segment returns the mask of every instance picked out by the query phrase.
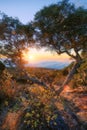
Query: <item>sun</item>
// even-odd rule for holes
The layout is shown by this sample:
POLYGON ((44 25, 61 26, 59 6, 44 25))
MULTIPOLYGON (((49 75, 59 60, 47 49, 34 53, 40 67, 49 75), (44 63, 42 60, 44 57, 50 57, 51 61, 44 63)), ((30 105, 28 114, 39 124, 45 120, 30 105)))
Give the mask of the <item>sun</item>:
POLYGON ((23 61, 29 62, 33 62, 34 61, 34 57, 33 54, 32 54, 28 51, 24 50, 23 52, 22 50, 22 57, 23 61))
POLYGON ((31 55, 29 55, 29 59, 33 59, 33 56, 31 55))

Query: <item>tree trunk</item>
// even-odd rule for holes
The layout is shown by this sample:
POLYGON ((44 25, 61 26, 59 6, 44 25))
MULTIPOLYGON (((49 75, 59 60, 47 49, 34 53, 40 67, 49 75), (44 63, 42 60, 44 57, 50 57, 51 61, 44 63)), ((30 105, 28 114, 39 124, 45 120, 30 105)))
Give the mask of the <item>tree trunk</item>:
POLYGON ((77 62, 76 61, 73 67, 69 73, 66 79, 59 90, 58 89, 57 93, 59 96, 60 94, 63 90, 65 85, 67 85, 71 80, 79 67, 80 67, 81 61, 77 62))
POLYGON ((5 65, 0 61, 0 74, 2 74, 2 73, 5 69, 5 65))

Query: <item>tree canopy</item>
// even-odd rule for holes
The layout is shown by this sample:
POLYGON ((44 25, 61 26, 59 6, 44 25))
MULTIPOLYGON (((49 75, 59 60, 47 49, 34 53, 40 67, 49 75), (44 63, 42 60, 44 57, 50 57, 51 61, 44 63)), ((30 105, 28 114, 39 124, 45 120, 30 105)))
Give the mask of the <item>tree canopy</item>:
POLYGON ((34 29, 32 25, 32 23, 30 23, 26 25, 22 24, 17 18, 13 18, 6 15, 2 13, 0 15, 1 16, 0 23, 0 53, 1 53, 9 58, 11 58, 15 63, 19 63, 21 61, 22 55, 22 51, 24 50, 34 42, 33 37, 33 33, 34 29))
POLYGON ((87 9, 85 9, 81 7, 77 8, 67 0, 63 0, 63 1, 56 4, 53 4, 47 7, 45 7, 36 13, 35 17, 34 22, 30 22, 30 23, 25 25, 20 22, 17 18, 8 17, 8 16, 2 13, 0 13, 0 44, 0 52, 10 57, 12 56, 12 59, 19 60, 21 56, 21 51, 25 49, 29 46, 34 42, 34 35, 36 39, 36 43, 37 42, 41 43, 39 45, 43 47, 44 46, 46 46, 55 51, 59 54, 66 53, 77 61, 81 60, 81 56, 80 56, 79 52, 83 51, 86 52, 87 48, 87 9))
POLYGON ((37 40, 40 44, 41 46, 45 46, 49 47, 49 48, 54 50, 59 54, 66 53, 71 57, 78 61, 81 59, 79 52, 80 52, 85 49, 86 51, 87 47, 87 9, 85 9, 81 7, 77 8, 72 4, 67 1, 69 0, 63 0, 63 1, 56 4, 51 5, 47 7, 45 7, 38 12, 36 13, 35 18, 35 22, 36 32, 37 40))

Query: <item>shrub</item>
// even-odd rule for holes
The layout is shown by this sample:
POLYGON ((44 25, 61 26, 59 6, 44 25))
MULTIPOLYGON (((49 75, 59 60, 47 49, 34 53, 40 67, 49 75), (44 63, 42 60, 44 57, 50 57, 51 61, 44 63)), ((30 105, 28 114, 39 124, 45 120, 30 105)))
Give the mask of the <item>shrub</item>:
POLYGON ((29 107, 25 110, 22 118, 22 122, 23 126, 21 130, 28 130, 30 127, 31 130, 36 129, 34 130, 39 130, 43 129, 43 130, 48 128, 51 120, 55 120, 56 117, 57 119, 57 115, 55 114, 53 114, 52 106, 48 105, 49 104, 46 105, 41 102, 37 100, 37 101, 32 102, 30 106, 29 104, 29 107))
POLYGON ((22 124, 20 129, 23 130, 49 130, 48 128, 50 127, 50 122, 53 121, 55 122, 52 123, 56 124, 56 122, 54 120, 57 118, 58 114, 57 115, 57 110, 55 106, 55 105, 52 104, 52 99, 51 101, 52 95, 51 96, 52 92, 50 92, 50 90, 41 89, 38 85, 35 89, 35 87, 31 88, 29 93, 30 97, 29 101, 29 105, 24 111, 21 119, 20 124, 22 124), (32 88, 32 92, 31 90, 32 88), (38 88, 38 92, 37 90, 38 88))
POLYGON ((76 74, 74 76, 73 80, 70 82, 72 82, 72 86, 73 88, 81 86, 85 88, 86 88, 87 84, 87 59, 85 59, 78 69, 76 74))
POLYGON ((5 69, 0 76, 0 99, 5 99, 5 97, 8 98, 6 97, 10 98, 14 96, 14 88, 13 90, 12 85, 11 74, 5 69))

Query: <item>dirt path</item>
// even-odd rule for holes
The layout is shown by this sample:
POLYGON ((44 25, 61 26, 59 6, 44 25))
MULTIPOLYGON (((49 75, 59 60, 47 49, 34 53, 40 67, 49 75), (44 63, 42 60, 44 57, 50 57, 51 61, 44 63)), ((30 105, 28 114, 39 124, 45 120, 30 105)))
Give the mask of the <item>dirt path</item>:
POLYGON ((87 128, 87 96, 86 91, 84 94, 84 90, 80 87, 77 89, 72 89, 68 86, 65 86, 65 87, 62 93, 61 94, 63 102, 64 109, 65 111, 71 119, 73 123, 73 126, 74 124, 77 128, 77 130, 83 129, 84 130, 87 128))

